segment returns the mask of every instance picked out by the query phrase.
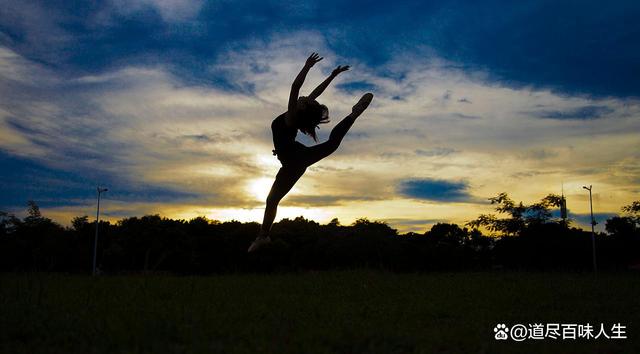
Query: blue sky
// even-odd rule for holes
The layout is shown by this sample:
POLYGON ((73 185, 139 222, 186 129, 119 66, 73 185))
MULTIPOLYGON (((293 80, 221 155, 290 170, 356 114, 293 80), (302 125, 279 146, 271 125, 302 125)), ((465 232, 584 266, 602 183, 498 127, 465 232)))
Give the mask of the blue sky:
POLYGON ((133 64, 163 63, 195 80, 202 79, 209 62, 224 48, 242 46, 248 41, 268 38, 274 33, 317 31, 326 35, 328 48, 337 53, 360 60, 373 67, 384 63, 403 51, 418 51, 424 55, 437 55, 469 70, 480 68, 487 70, 493 80, 516 85, 536 85, 553 88, 563 92, 596 95, 639 96, 640 90, 633 79, 640 76, 640 48, 634 44, 640 34, 640 29, 635 20, 640 14, 640 6, 635 1, 620 1, 610 4, 592 1, 568 2, 544 1, 520 2, 498 1, 477 2, 465 1, 437 2, 355 2, 335 1, 309 2, 215 1, 149 1, 104 1, 91 3, 84 1, 37 2, 3 1, 2 20, 2 43, 33 60, 52 65, 70 75, 93 73, 133 64))
POLYGON ((214 218, 260 219, 261 191, 278 168, 270 159, 269 122, 284 106, 288 87, 308 53, 318 51, 327 58, 307 80, 316 83, 337 64, 351 64, 352 68, 326 95, 332 113, 343 114, 364 90, 376 93, 371 120, 357 125, 335 159, 317 167, 291 196, 289 214, 302 213, 320 219, 337 216, 351 221, 363 207, 371 208, 373 217, 392 220, 450 220, 459 222, 485 211, 478 201, 507 190, 517 200, 534 201, 566 181, 581 213, 585 210, 580 184, 594 184, 601 192, 596 199, 601 212, 614 213, 639 195, 638 125, 640 68, 639 26, 640 5, 632 0, 612 3, 535 1, 367 2, 330 1, 314 2, 131 0, 46 2, 0 0, 0 120, 1 124, 0 165, 3 179, 1 209, 19 211, 29 198, 38 201, 61 222, 73 214, 90 214, 95 184, 110 185, 112 208, 120 215, 160 212, 172 216, 207 215, 214 218))

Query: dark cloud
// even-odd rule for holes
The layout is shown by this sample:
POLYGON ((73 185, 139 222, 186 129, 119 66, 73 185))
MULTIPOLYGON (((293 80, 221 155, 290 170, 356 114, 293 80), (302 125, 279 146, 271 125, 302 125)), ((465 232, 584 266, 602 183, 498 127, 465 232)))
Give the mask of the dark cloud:
POLYGON ((411 198, 426 200, 445 202, 471 202, 474 198, 468 193, 468 183, 464 181, 451 181, 435 179, 414 179, 401 181, 398 185, 398 192, 402 195, 411 198))
POLYGON ((543 119, 564 120, 591 120, 603 118, 614 112, 614 109, 606 106, 590 105, 566 110, 545 110, 530 112, 532 116, 543 119))
POLYGON ((127 202, 162 202, 185 201, 196 197, 196 195, 161 186, 122 180, 106 175, 99 176, 93 175, 88 177, 85 173, 68 171, 49 167, 42 163, 32 160, 11 156, 4 152, 0 151, 0 170, 2 170, 2 181, 0 185, 0 208, 11 210, 23 207, 28 200, 34 200, 44 207, 66 206, 84 204, 95 199, 95 189, 97 185, 106 186, 110 189, 106 198, 127 202))

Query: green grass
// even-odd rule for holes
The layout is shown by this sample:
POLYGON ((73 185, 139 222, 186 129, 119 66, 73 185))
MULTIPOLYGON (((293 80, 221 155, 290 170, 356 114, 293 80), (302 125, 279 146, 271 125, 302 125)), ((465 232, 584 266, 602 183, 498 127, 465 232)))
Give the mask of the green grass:
POLYGON ((95 278, 73 275, 43 274, 0 274, 0 353, 215 353, 425 353, 574 352, 639 353, 640 319, 640 280, 637 274, 599 274, 597 278, 590 274, 568 273, 444 273, 398 274, 366 270, 275 274, 250 274, 185 277, 157 275, 106 276, 95 278), (502 322, 511 325, 518 323, 621 323, 628 326, 628 340, 527 341, 520 343, 493 340, 493 327, 502 322))

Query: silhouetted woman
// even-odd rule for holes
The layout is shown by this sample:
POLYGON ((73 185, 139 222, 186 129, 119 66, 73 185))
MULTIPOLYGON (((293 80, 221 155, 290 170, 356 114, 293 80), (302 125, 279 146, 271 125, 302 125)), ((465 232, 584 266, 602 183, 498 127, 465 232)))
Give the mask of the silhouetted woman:
POLYGON ((270 241, 269 232, 276 215, 278 205, 281 200, 292 188, 308 167, 333 153, 339 146, 342 140, 358 116, 366 109, 373 99, 373 94, 367 92, 352 109, 352 113, 347 116, 333 128, 327 141, 310 147, 303 145, 295 140, 298 130, 310 136, 317 142, 315 129, 321 124, 329 122, 327 107, 315 101, 339 73, 349 70, 349 66, 339 66, 307 97, 298 97, 300 89, 310 68, 322 59, 317 53, 312 53, 306 61, 304 66, 293 82, 288 103, 288 110, 274 119, 271 125, 275 150, 272 151, 278 158, 282 165, 277 174, 266 201, 266 206, 264 216, 259 235, 253 242, 247 251, 251 252, 270 241))

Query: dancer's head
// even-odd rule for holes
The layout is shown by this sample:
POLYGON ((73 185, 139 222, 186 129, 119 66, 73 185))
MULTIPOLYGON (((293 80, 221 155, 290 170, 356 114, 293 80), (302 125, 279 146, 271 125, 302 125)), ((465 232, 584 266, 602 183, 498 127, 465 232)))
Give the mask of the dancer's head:
POLYGON ((321 124, 329 122, 328 113, 328 109, 325 105, 321 104, 315 100, 304 96, 298 98, 297 107, 297 114, 298 129, 303 133, 308 135, 317 141, 316 128, 321 124))

